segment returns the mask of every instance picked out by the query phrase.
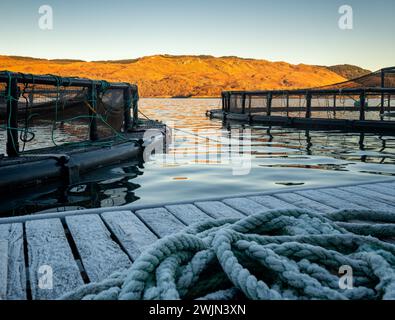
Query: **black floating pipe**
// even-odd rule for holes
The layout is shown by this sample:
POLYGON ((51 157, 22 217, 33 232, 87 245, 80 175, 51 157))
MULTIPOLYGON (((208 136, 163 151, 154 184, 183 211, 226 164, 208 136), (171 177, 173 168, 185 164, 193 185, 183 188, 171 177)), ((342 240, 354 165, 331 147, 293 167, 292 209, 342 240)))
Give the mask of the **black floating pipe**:
POLYGON ((19 92, 18 83, 16 78, 11 78, 7 83, 6 89, 7 95, 7 146, 6 144, 7 155, 10 157, 17 157, 19 153, 18 132, 18 108, 19 92))
POLYGON ((272 94, 270 91, 267 95, 267 116, 271 116, 272 104, 272 94))
POLYGON ((338 95, 334 94, 333 99, 333 114, 334 118, 336 118, 336 114, 337 100, 337 96, 338 95))
POLYGON ((365 120, 365 109, 366 97, 364 92, 360 94, 360 120, 363 121, 365 120))
POLYGON ((138 123, 139 114, 138 113, 138 107, 139 95, 137 90, 134 90, 133 85, 132 88, 132 99, 133 117, 133 126, 136 126, 138 123))
MULTIPOLYGON (((98 87, 98 88, 102 86, 103 81, 86 79, 82 78, 77 78, 59 77, 51 75, 34 75, 18 73, 6 72, 0 72, 0 82, 7 82, 10 75, 18 81, 23 83, 41 85, 51 85, 56 86, 56 85, 68 87, 91 87, 92 85, 98 87)), ((110 82, 108 89, 123 89, 128 86, 131 86, 133 91, 137 91, 137 86, 126 83, 114 83, 110 82)))
POLYGON ((310 92, 307 92, 306 97, 306 113, 305 117, 307 118, 311 118, 311 104, 312 96, 310 92))
MULTIPOLYGON (((381 117, 384 113, 384 111, 385 105, 384 107, 385 102, 385 98, 384 91, 381 95, 381 100, 380 113, 381 117)), ((381 71, 381 88, 384 88, 385 86, 385 71, 383 68, 381 71)))
POLYGON ((130 126, 132 121, 131 120, 132 99, 132 94, 131 89, 130 87, 126 87, 123 92, 124 106, 124 132, 128 132, 130 126))

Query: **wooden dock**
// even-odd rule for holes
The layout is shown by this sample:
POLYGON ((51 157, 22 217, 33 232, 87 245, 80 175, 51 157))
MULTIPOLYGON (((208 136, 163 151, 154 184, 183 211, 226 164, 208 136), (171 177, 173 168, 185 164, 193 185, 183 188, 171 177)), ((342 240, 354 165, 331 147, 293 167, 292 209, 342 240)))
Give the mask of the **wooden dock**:
POLYGON ((348 208, 381 210, 395 212, 395 180, 388 179, 383 182, 333 187, 309 189, 303 188, 222 199, 166 204, 155 207, 139 207, 135 205, 113 208, 94 209, 81 211, 14 217, 0 219, 0 299, 32 299, 36 300, 55 299, 65 293, 85 283, 95 282, 104 279, 114 272, 129 268, 144 249, 160 238, 184 229, 188 225, 210 219, 229 217, 241 217, 265 210, 291 208, 302 208, 324 213, 348 208), (52 274, 52 290, 44 280, 52 274))

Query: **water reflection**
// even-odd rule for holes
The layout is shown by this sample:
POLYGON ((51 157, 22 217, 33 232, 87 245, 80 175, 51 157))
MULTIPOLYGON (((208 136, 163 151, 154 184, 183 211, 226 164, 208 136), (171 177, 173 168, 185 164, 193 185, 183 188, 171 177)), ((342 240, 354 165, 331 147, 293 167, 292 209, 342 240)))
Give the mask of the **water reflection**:
POLYGON ((216 99, 141 99, 140 109, 150 118, 166 121, 173 129, 173 140, 165 157, 157 154, 144 164, 136 162, 101 169, 85 177, 83 182, 78 185, 68 186, 61 185, 47 186, 30 194, 15 195, 14 199, 0 199, 0 212, 4 215, 25 214, 45 211, 114 206, 137 202, 141 204, 147 204, 204 198, 214 196, 224 196, 288 188, 302 185, 311 187, 351 182, 362 182, 376 180, 382 176, 395 176, 395 137, 363 133, 346 133, 338 131, 312 131, 289 128, 244 125, 234 122, 223 122, 219 120, 211 120, 205 116, 205 110, 219 108, 221 102, 216 99), (232 175, 231 164, 224 163, 222 156, 226 155, 229 149, 224 143, 223 137, 237 140, 245 144, 251 152, 251 169, 248 175, 232 175), (240 135, 243 129, 250 132, 249 136, 240 135))
POLYGON ((120 206, 125 204, 134 202, 140 199, 136 194, 136 190, 142 186, 134 182, 134 179, 143 173, 143 167, 142 163, 129 163, 121 166, 109 167, 102 169, 84 177, 82 182, 77 185, 54 184, 45 190, 38 193, 34 190, 28 190, 12 199, 1 199, 0 204, 0 212, 3 212, 2 216, 23 215, 23 214, 53 212, 91 208, 120 206))

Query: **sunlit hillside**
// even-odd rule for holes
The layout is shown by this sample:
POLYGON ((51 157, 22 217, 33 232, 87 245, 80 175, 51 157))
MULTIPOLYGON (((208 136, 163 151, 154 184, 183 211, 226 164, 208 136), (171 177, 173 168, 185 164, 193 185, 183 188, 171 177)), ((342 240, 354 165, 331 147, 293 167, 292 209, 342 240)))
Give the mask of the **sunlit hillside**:
POLYGON ((0 70, 6 70, 37 74, 54 74, 64 76, 75 76, 112 81, 124 81, 138 84, 141 97, 170 97, 181 96, 185 97, 194 96, 202 97, 213 96, 219 96, 222 90, 229 90, 246 89, 250 90, 263 89, 286 89, 321 86, 346 80, 346 79, 324 67, 305 65, 294 65, 283 62, 271 62, 264 60, 244 59, 236 57, 223 57, 219 58, 208 56, 179 56, 157 55, 132 60, 114 61, 90 62, 67 60, 49 60, 15 57, 0 56, 0 70))

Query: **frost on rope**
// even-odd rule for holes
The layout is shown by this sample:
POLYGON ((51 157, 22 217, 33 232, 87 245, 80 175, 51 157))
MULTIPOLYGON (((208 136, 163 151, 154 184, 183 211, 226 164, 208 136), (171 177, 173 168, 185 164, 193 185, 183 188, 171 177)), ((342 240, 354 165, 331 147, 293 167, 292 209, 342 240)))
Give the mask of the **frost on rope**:
POLYGON ((153 299, 157 300, 182 299, 376 299, 395 299, 395 223, 395 212, 378 212, 352 209, 330 213, 325 216, 300 209, 283 209, 285 210, 267 211, 239 219, 211 220, 194 225, 183 231, 161 239, 145 250, 128 270, 116 273, 104 281, 83 286, 62 297, 64 299, 153 299), (353 269, 353 290, 341 289, 339 285, 339 268, 346 265, 353 269))

